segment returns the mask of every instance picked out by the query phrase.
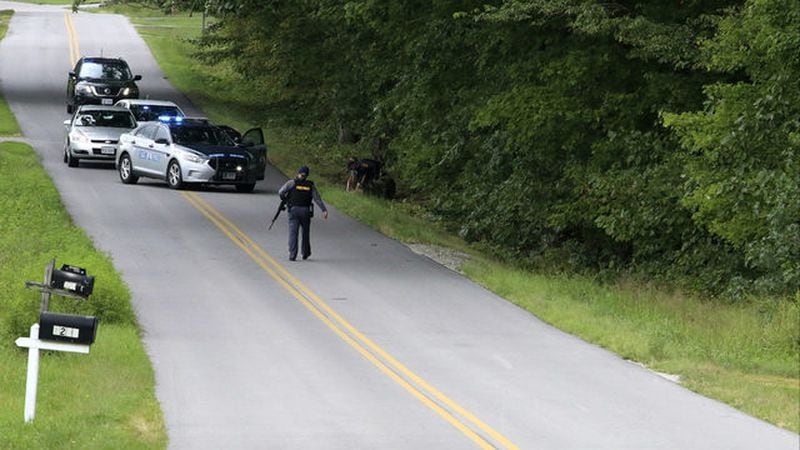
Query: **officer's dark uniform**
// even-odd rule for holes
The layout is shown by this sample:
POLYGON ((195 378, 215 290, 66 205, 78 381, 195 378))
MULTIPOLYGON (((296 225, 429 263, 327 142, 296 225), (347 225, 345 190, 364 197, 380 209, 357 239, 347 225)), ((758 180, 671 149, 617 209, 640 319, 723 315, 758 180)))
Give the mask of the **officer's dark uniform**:
POLYGON ((311 254, 310 237, 310 225, 313 214, 313 203, 317 204, 326 215, 327 209, 313 183, 305 178, 308 173, 308 168, 304 166, 298 172, 298 177, 289 181, 280 188, 279 195, 287 200, 289 228, 289 259, 295 261, 298 251, 298 232, 302 228, 302 244, 301 255, 303 259, 307 259, 311 254))

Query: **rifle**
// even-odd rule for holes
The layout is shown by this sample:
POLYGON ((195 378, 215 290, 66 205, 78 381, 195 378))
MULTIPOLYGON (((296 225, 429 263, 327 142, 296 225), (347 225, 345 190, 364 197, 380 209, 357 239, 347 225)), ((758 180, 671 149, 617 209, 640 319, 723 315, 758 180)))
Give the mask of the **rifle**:
POLYGON ((272 227, 282 211, 286 209, 286 203, 287 203, 286 199, 282 199, 278 209, 275 214, 267 230, 271 230, 272 227))

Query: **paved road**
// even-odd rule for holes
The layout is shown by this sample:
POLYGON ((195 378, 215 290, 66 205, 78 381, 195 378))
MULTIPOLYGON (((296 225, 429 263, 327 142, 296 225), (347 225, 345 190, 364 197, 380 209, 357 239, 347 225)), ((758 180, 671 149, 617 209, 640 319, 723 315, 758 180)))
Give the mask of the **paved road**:
POLYGON ((227 189, 202 189, 179 193, 154 180, 127 187, 107 165, 85 165, 73 170, 62 163, 65 80, 70 61, 66 20, 74 21, 81 54, 123 55, 143 78, 141 89, 153 98, 173 99, 191 111, 193 106, 166 82, 142 40, 124 17, 81 13, 66 19, 62 9, 0 2, 0 9, 17 8, 8 36, 0 45, 0 88, 58 188, 71 215, 102 250, 108 252, 130 286, 147 349, 156 370, 157 394, 165 413, 171 448, 432 449, 490 448, 561 449, 798 449, 798 436, 693 393, 646 370, 555 329, 447 269, 333 211, 328 221, 315 220, 313 260, 294 263, 286 261, 284 221, 267 234, 263 226, 277 204, 275 192, 283 178, 272 169, 253 194, 239 194, 227 189))

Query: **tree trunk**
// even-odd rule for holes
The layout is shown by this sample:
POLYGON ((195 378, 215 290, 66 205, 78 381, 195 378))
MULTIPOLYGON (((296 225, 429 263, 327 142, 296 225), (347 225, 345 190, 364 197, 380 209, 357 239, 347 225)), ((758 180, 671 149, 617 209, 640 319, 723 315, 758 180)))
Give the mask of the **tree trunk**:
POLYGON ((339 144, 354 144, 360 140, 360 136, 348 127, 341 122, 340 122, 339 126, 338 141, 339 144))

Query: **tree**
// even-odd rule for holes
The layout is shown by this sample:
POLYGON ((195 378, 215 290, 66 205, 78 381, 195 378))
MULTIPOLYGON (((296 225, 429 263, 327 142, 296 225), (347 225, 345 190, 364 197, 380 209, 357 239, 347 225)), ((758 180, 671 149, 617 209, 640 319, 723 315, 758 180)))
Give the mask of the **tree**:
POLYGON ((240 101, 267 118, 305 127, 319 159, 342 157, 328 150, 338 141, 362 150, 371 149, 395 175, 402 193, 425 207, 467 239, 488 244, 500 255, 527 263, 627 271, 680 280, 711 293, 755 289, 782 294, 796 288, 798 276, 797 146, 798 142, 798 4, 786 0, 684 0, 677 4, 655 0, 604 2, 597 0, 347 0, 210 0, 205 4, 218 20, 200 40, 199 55, 222 70, 235 72, 240 101))
POLYGON ((706 106, 701 112, 665 115, 665 123, 677 131, 684 149, 685 187, 684 204, 693 211, 694 220, 744 253, 746 263, 758 285, 764 289, 794 291, 800 289, 800 80, 800 3, 790 0, 750 0, 744 7, 720 21, 718 35, 704 42, 708 70, 741 75, 742 81, 716 83, 706 87, 706 106))

